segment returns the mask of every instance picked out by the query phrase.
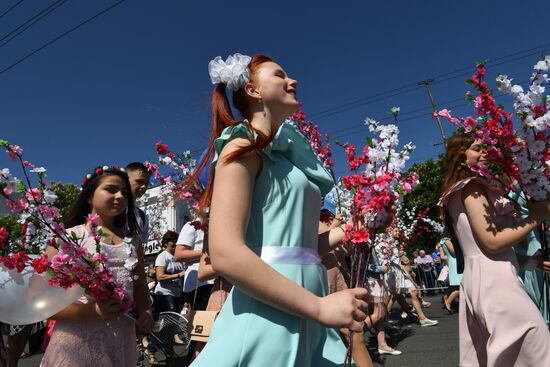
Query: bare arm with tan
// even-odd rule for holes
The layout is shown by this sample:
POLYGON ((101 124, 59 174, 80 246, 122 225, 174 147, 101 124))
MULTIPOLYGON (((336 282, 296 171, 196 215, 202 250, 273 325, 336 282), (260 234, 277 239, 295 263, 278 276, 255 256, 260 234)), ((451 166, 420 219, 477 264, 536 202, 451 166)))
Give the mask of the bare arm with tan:
POLYGON ((462 190, 462 198, 473 233, 479 241, 482 246, 490 253, 497 254, 505 251, 524 239, 550 212, 550 203, 548 200, 529 204, 529 216, 520 222, 512 226, 501 228, 495 222, 496 214, 487 197, 484 187, 480 184, 475 182, 471 182, 462 190))

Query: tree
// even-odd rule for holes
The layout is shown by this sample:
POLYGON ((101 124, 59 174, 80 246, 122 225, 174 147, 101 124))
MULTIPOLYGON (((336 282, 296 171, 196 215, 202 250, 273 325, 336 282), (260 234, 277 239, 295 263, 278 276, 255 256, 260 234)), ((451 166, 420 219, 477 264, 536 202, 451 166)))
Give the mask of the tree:
POLYGON ((57 198, 54 204, 60 211, 63 215, 63 219, 65 220, 70 211, 73 204, 76 200, 80 192, 80 188, 76 185, 71 183, 67 184, 59 182, 52 182, 51 187, 57 196, 57 198))
MULTIPOLYGON (((436 221, 439 221, 439 209, 437 205, 440 195, 440 189, 442 185, 445 171, 444 156, 440 154, 436 160, 429 159, 424 162, 413 164, 408 171, 414 171, 418 173, 420 182, 411 193, 405 196, 403 203, 402 210, 411 210, 415 207, 418 212, 428 209, 426 216, 436 221)), ((423 249, 433 251, 435 243, 441 236, 432 230, 429 224, 419 221, 412 237, 408 243, 408 252, 411 253, 415 250, 423 249)), ((408 217, 403 219, 407 221, 408 217)))
MULTIPOLYGON (((51 188, 57 196, 57 198, 54 203, 54 206, 58 208, 62 214, 64 219, 65 219, 81 190, 75 184, 67 184, 59 182, 51 182, 51 188)), ((0 216, 0 227, 6 228, 10 234, 10 240, 14 241, 21 236, 21 224, 18 222, 19 216, 8 213, 0 216)))
POLYGON ((437 204, 440 196, 440 189, 443 182, 443 178, 445 171, 444 157, 440 154, 436 161, 429 159, 422 163, 414 163, 408 171, 414 171, 418 173, 420 182, 411 193, 405 196, 403 203, 403 207, 409 209, 416 207, 419 211, 429 207, 429 210, 428 216, 437 221, 439 217, 437 204))

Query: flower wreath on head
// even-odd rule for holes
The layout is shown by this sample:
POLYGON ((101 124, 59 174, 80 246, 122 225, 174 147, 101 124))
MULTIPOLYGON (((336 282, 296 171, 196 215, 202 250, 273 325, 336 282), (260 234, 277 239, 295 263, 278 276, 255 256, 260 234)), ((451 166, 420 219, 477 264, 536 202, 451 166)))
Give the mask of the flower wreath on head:
POLYGON ((82 180, 82 185, 80 186, 84 187, 91 179, 104 173, 104 172, 115 171, 126 173, 125 169, 117 165, 117 166, 110 167, 105 165, 106 166, 98 166, 90 173, 86 174, 84 178, 82 180))
POLYGON ((219 55, 209 62, 208 69, 211 80, 213 84, 224 83, 230 90, 237 91, 250 81, 250 72, 248 66, 252 58, 249 56, 243 55, 239 53, 231 54, 224 62, 219 55))

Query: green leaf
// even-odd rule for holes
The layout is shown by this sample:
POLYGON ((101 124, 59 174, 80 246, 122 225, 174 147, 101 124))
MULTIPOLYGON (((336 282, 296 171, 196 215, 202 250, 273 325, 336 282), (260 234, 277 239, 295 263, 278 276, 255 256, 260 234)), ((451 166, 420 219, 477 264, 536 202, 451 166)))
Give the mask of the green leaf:
POLYGON ((374 141, 372 137, 367 137, 366 140, 366 144, 371 148, 373 148, 375 146, 374 141))
POLYGON ((22 181, 20 181, 17 186, 17 190, 21 193, 25 193, 26 189, 26 187, 22 181))
POLYGON ((472 79, 468 79, 467 81, 466 79, 466 84, 468 85, 472 85, 473 84, 473 80, 472 79))
POLYGON ((9 145, 8 141, 4 140, 0 140, 0 146, 1 146, 7 149, 9 146, 9 145))
POLYGON ((71 231, 70 234, 71 239, 75 240, 73 241, 78 241, 78 235, 75 233, 77 232, 71 231))

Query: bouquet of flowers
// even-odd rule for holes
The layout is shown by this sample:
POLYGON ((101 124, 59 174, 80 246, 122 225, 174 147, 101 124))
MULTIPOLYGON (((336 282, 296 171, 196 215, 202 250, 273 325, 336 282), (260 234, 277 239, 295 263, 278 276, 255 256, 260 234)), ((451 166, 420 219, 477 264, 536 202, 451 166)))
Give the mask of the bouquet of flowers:
MULTIPOLYGON (((12 233, 6 228, 0 226, 0 265, 6 269, 2 273, 1 302, 1 320, 8 323, 25 324, 42 320, 58 312, 82 295, 84 291, 99 301, 112 297, 123 303, 127 311, 132 308, 132 302, 125 292, 121 284, 117 283, 107 265, 108 258, 101 252, 99 243, 102 237, 102 232, 96 215, 88 215, 88 226, 96 242, 95 252, 90 252, 82 246, 81 239, 74 232, 68 233, 61 220, 61 213, 53 204, 57 197, 46 182, 46 169, 23 159, 23 148, 0 139, 0 146, 4 147, 9 158, 19 163, 23 173, 24 181, 12 175, 9 169, 5 168, 0 171, 0 194, 10 212, 18 218, 16 229, 12 228, 12 233), (48 246, 55 247, 59 252, 50 260, 43 253, 48 246), (34 188, 30 173, 36 174, 38 183, 34 188)), ((131 253, 125 266, 131 269, 137 264, 136 253, 131 253)), ((127 243, 128 251, 134 248, 127 243)))
POLYGON ((474 98, 469 91, 466 95, 467 99, 474 104, 474 111, 475 117, 457 118, 451 116, 450 111, 445 108, 437 113, 458 127, 466 134, 470 134, 474 140, 478 140, 485 154, 486 164, 470 164, 470 169, 491 182, 496 186, 505 189, 513 189, 513 180, 519 180, 519 168, 512 158, 513 152, 519 145, 512 121, 512 114, 505 111, 503 106, 497 104, 488 85, 484 80, 486 71, 484 63, 478 63, 476 71, 468 82, 476 87, 479 95, 474 98))
POLYGON ((180 200, 184 201, 190 209, 192 217, 195 218, 191 223, 196 229, 207 230, 207 224, 199 219, 201 216, 199 212, 199 201, 204 189, 204 185, 199 181, 188 184, 189 178, 197 167, 197 162, 188 150, 181 154, 173 153, 166 144, 160 141, 156 143, 156 149, 158 156, 158 165, 148 161, 144 162, 145 165, 162 186, 158 196, 157 201, 151 211, 150 220, 150 226, 153 230, 153 233, 160 232, 161 228, 166 228, 162 224, 162 210, 168 206, 180 200), (170 173, 162 175, 160 168, 165 167, 170 173))
POLYGON ((517 131, 517 142, 512 148, 514 152, 513 160, 518 169, 518 181, 524 193, 536 200, 541 200, 550 197, 550 146, 548 139, 550 132, 550 112, 548 108, 550 104, 549 96, 545 95, 545 85, 549 79, 547 73, 550 67, 550 55, 545 57, 534 66, 534 71, 530 80, 529 90, 526 94, 520 85, 512 85, 512 80, 506 75, 497 76, 498 89, 505 94, 511 95, 514 99, 514 107, 516 114, 520 121, 520 125, 517 131))
MULTIPOLYGON (((406 176, 402 176, 405 164, 415 147, 410 143, 405 145, 401 151, 396 150, 399 144, 398 134, 399 130, 396 124, 382 125, 373 119, 367 118, 366 123, 374 137, 368 137, 367 144, 363 148, 361 154, 357 154, 355 146, 346 143, 342 145, 346 149, 348 165, 353 174, 342 177, 341 181, 344 188, 352 194, 350 213, 350 218, 355 224, 346 226, 345 242, 359 248, 365 248, 369 246, 370 233, 374 232, 390 219, 393 205, 403 199, 402 195, 412 190, 413 186, 418 183, 418 176, 415 172, 406 176)), ((392 108, 391 112, 397 123, 398 108, 392 108)))
POLYGON ((318 125, 315 125, 312 121, 307 119, 304 111, 300 109, 300 110, 293 114, 287 121, 297 128, 309 141, 312 148, 317 155, 319 159, 327 169, 332 170, 334 163, 332 160, 332 146, 329 141, 330 138, 328 134, 324 134, 324 140, 318 129, 318 125))

